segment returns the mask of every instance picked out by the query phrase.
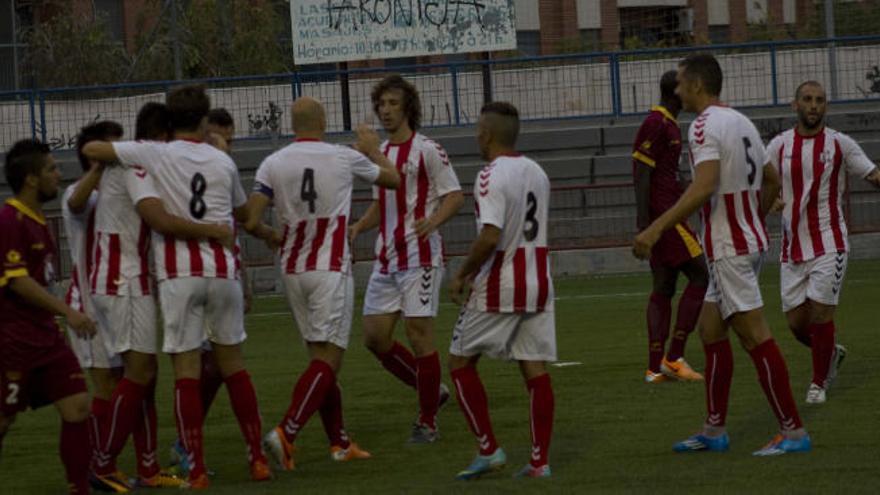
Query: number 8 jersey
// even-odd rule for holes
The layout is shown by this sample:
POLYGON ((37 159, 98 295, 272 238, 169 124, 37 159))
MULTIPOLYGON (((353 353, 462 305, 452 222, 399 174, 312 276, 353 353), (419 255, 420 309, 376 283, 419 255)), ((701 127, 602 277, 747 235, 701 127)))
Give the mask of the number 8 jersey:
POLYGON ((501 228, 501 235, 495 253, 486 260, 473 281, 471 294, 467 304, 468 309, 489 312, 516 313, 529 313, 553 310, 553 290, 548 257, 547 237, 550 184, 546 174, 536 162, 521 155, 499 156, 479 173, 474 192, 478 231, 488 224, 501 228))
POLYGON ((720 161, 719 180, 717 189, 702 209, 702 242, 706 255, 710 261, 718 259, 765 251, 769 244, 765 226, 760 214, 760 192, 762 184, 763 167, 766 162, 766 154, 760 135, 754 125, 746 116, 726 106, 713 105, 706 108, 689 127, 690 163, 694 174, 701 163, 716 160, 720 161))

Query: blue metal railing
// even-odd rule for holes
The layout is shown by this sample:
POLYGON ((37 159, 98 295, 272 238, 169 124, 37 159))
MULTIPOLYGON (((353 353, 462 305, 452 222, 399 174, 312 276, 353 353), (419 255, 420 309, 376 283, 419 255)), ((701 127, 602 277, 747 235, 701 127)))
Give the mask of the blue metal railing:
MULTIPOLYGON (((369 90, 376 80, 388 73, 405 72, 421 91, 425 128, 473 124, 487 95, 516 103, 524 120, 575 119, 643 114, 659 97, 659 78, 665 70, 674 69, 679 58, 696 51, 710 51, 718 56, 725 73, 723 97, 729 104, 740 107, 778 106, 790 100, 797 84, 807 79, 817 79, 828 84, 833 77, 839 94, 829 96, 832 101, 859 101, 880 97, 880 35, 827 39, 799 40, 556 55, 513 59, 475 60, 421 65, 298 72, 293 73, 193 80, 209 86, 214 105, 226 107, 237 121, 237 138, 261 138, 291 134, 287 113, 288 104, 304 94, 318 98, 326 105, 330 132, 344 131, 345 123, 372 120, 369 90), (340 80, 347 75, 349 99, 344 106, 340 80), (829 67, 828 50, 834 50, 840 66, 829 67), (343 108, 349 109, 350 115, 343 115, 343 108)), ((0 149, 23 137, 39 137, 56 148, 69 148, 81 126, 95 119, 113 119, 132 129, 138 108, 146 101, 163 100, 165 92, 182 81, 157 81, 92 87, 70 87, 0 92, 0 149)))

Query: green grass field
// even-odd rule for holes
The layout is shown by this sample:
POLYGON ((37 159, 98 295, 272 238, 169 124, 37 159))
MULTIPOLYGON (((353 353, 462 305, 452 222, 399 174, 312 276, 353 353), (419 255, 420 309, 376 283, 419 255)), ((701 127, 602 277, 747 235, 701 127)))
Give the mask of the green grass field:
MULTIPOLYGON (((670 492, 779 493, 877 493, 880 480, 880 352, 876 339, 880 323, 872 315, 880 303, 880 261, 851 262, 836 322, 841 340, 851 351, 825 405, 808 407, 803 402, 811 374, 810 353, 787 332, 779 304, 778 272, 772 267, 765 271, 762 285, 769 320, 787 360, 796 400, 814 442, 814 452, 773 458, 754 458, 749 454, 768 440, 777 428, 747 354, 735 345, 735 370, 728 423, 732 444, 729 453, 675 455, 670 445, 694 432, 704 419, 704 394, 702 384, 643 384, 642 379, 646 363, 644 308, 650 285, 647 275, 556 280, 559 361, 583 364, 551 369, 556 395, 556 422, 551 452, 552 480, 511 480, 512 473, 526 462, 529 448, 528 400, 516 365, 484 359, 479 368, 488 392, 496 434, 511 463, 504 471, 475 482, 456 482, 452 478, 475 454, 475 443, 456 404, 451 403, 440 413, 441 441, 431 446, 405 445, 417 408, 416 394, 389 375, 362 345, 358 319, 340 380, 343 389, 347 428, 356 441, 375 455, 371 460, 340 464, 332 462, 317 414, 298 438, 297 471, 278 474, 274 481, 262 484, 249 483, 243 443, 224 391, 219 393, 205 427, 206 461, 216 473, 211 490, 216 493, 481 493, 485 492, 624 493, 670 492)), ((249 337, 245 347, 249 368, 255 382, 266 429, 277 423, 286 409, 293 384, 308 360, 282 298, 261 298, 247 321, 249 337)), ((0 467, 0 494, 60 493, 64 490, 63 473, 57 454, 58 419, 53 409, 21 414, 6 439, 0 467)), ((160 444, 166 447, 174 438, 168 361, 163 359, 159 394, 160 444)), ((443 304, 437 323, 439 348, 445 357, 457 309, 449 303, 443 304)), ((703 369, 703 356, 698 338, 691 338, 686 355, 696 369, 703 369)), ((133 471, 131 449, 127 447, 119 466, 133 471)))

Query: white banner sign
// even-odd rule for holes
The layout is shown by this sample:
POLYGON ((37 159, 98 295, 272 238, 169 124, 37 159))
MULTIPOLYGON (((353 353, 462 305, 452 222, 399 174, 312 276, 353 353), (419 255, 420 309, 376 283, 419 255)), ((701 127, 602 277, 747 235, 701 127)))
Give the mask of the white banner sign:
POLYGON ((516 37, 514 0, 290 0, 294 62, 298 65, 333 62, 516 49, 516 37))

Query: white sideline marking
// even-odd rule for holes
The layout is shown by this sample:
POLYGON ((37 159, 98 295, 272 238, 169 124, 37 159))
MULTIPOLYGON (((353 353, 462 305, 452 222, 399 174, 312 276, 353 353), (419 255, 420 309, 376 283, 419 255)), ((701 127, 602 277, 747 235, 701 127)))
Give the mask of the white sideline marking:
POLYGON ((583 364, 584 363, 580 362, 574 361, 576 362, 561 362, 551 363, 552 366, 562 368, 562 367, 579 366, 583 364))

